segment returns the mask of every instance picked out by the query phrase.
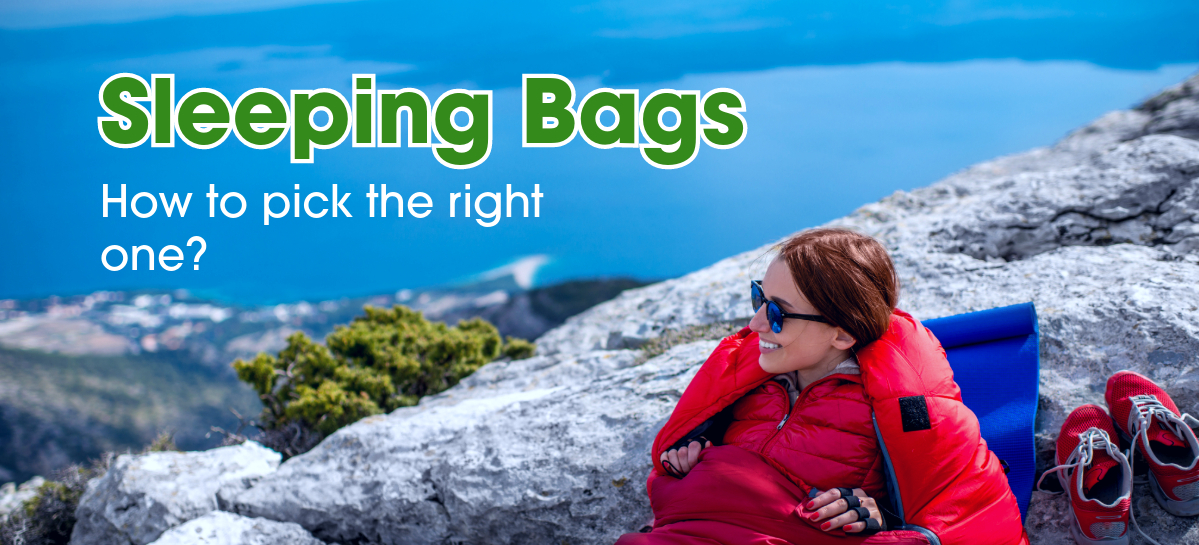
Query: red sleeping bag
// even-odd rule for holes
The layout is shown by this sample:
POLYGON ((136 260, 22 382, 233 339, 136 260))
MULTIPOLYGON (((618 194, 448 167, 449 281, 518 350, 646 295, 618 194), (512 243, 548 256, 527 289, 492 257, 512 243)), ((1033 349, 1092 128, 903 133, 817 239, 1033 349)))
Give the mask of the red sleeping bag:
POLYGON ((793 409, 773 408, 787 418, 779 422, 776 433, 733 433, 753 425, 731 426, 723 444, 701 451, 699 463, 682 480, 667 475, 657 462, 662 453, 707 420, 735 402, 734 413, 760 414, 769 408, 769 375, 758 366, 758 335, 746 329, 723 340, 690 383, 668 421, 656 437, 652 454, 655 465, 647 484, 655 519, 652 533, 624 535, 617 544, 715 544, 770 543, 837 544, 930 543, 926 537, 915 531, 890 530, 867 536, 820 530, 804 506, 811 490, 835 487, 863 488, 882 505, 889 505, 881 484, 882 454, 869 413, 872 409, 894 470, 906 523, 932 531, 942 544, 1027 545, 1017 503, 997 458, 986 448, 976 416, 963 404, 942 347, 932 334, 905 312, 895 310, 885 335, 856 353, 862 375, 832 375, 805 387, 793 409))

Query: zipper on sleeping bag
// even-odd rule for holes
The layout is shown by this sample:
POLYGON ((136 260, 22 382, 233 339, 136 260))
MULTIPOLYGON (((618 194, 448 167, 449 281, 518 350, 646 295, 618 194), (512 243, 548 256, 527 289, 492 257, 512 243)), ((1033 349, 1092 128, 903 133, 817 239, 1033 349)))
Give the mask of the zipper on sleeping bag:
POLYGON ((776 382, 772 381, 773 386, 783 390, 783 396, 788 400, 788 410, 776 426, 775 432, 771 434, 758 450, 758 453, 763 455, 767 452, 769 445, 773 442, 785 425, 798 402, 798 398, 795 404, 790 403, 790 398, 786 391, 786 387, 776 382))
MULTIPOLYGON (((790 415, 795 409, 799 405, 799 401, 803 399, 813 386, 834 378, 841 378, 845 376, 838 373, 821 378, 801 390, 797 398, 795 403, 790 403, 790 399, 787 395, 789 406, 788 411, 776 427, 776 431, 764 442, 758 452, 765 455, 769 447, 776 439, 787 422, 790 415)), ((774 383, 779 387, 784 389, 784 395, 786 395, 786 389, 784 386, 774 383)))

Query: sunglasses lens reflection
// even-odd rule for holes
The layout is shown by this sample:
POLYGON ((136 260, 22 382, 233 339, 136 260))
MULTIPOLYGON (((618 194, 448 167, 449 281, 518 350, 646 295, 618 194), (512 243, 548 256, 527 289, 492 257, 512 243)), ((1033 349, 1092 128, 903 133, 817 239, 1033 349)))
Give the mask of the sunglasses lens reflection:
POLYGON ((751 282, 751 302, 754 312, 757 312, 763 303, 764 295, 757 284, 751 282))
POLYGON ((783 318, 781 311, 777 305, 772 302, 767 304, 767 317, 772 330, 775 333, 781 333, 783 318))

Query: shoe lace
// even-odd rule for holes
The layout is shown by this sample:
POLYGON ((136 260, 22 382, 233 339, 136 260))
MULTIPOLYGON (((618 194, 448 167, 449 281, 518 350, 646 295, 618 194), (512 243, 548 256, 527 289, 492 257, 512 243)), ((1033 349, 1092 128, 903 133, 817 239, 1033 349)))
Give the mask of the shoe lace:
MULTIPOLYGON (((1069 474, 1083 470, 1092 463, 1096 449, 1101 449, 1117 461, 1125 455, 1104 430, 1092 427, 1079 435, 1079 443, 1067 458, 1065 462, 1045 471, 1036 484, 1036 489, 1044 492, 1048 492, 1041 487, 1045 478, 1054 472, 1062 485, 1064 492, 1070 481, 1069 474)), ((1149 543, 1153 545, 1162 545, 1142 531, 1137 523, 1131 500, 1129 516, 1132 527, 1149 543)), ((1129 463, 1129 472, 1132 473, 1132 463, 1130 455, 1127 459, 1129 463)))
POLYGON ((1042 483, 1047 476, 1055 473, 1064 490, 1065 490, 1069 481, 1069 474, 1080 471, 1093 463, 1095 449, 1101 449, 1114 459, 1124 456, 1118 445, 1114 444, 1106 432, 1098 428, 1092 427, 1079 434, 1079 443, 1067 458, 1065 462, 1045 471, 1036 484, 1036 489, 1043 492, 1058 493, 1049 491, 1042 488, 1042 483))
MULTIPOLYGON (((1143 445, 1143 450, 1148 451, 1149 447, 1148 431, 1156 419, 1165 428, 1175 433, 1177 437, 1185 437, 1183 429, 1189 427, 1187 422, 1162 404, 1155 395, 1136 395, 1129 398, 1136 413, 1136 421, 1131 425, 1135 429, 1128 457, 1131 469, 1135 463, 1136 453, 1138 446, 1143 445)), ((1148 537, 1139 527, 1136 523, 1135 514, 1130 510, 1130 516, 1134 526, 1140 535, 1153 544, 1158 545, 1157 542, 1148 537)))
POLYGON ((1144 449, 1148 450, 1148 431, 1155 419, 1165 428, 1172 432, 1178 437, 1183 438, 1187 437, 1183 429, 1190 428, 1185 420, 1163 405, 1155 395, 1137 395, 1129 398, 1137 414, 1135 423, 1132 424, 1135 429, 1133 437, 1133 449, 1143 440, 1144 449))

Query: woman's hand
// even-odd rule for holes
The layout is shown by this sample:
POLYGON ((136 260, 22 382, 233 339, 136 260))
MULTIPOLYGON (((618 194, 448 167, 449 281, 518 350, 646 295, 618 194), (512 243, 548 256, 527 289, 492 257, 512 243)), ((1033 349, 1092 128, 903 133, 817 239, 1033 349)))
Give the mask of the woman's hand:
POLYGON ((839 528, 848 533, 858 533, 867 529, 867 519, 872 519, 878 523, 878 529, 883 529, 883 518, 875 500, 867 496, 862 489, 853 489, 851 498, 842 498, 841 489, 834 488, 824 492, 809 501, 806 505, 807 509, 815 511, 817 515, 814 522, 826 521, 819 527, 824 531, 831 531, 839 528), (860 520, 856 507, 863 508, 869 512, 869 516, 860 520))
POLYGON ((680 478, 686 475, 697 463, 700 452, 703 448, 712 447, 711 441, 705 441, 704 445, 697 441, 692 441, 689 445, 664 452, 660 458, 660 462, 668 474, 680 478))

